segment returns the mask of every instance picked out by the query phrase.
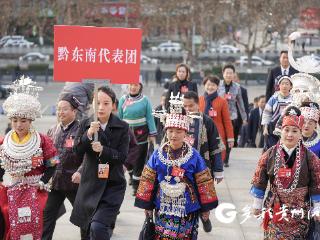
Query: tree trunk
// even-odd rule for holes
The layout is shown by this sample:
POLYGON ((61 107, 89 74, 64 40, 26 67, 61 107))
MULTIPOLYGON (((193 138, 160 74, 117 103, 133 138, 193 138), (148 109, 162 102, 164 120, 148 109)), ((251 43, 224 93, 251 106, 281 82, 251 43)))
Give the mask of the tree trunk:
POLYGON ((247 52, 248 62, 248 69, 251 69, 252 67, 252 58, 254 51, 251 50, 253 49, 249 49, 247 52))

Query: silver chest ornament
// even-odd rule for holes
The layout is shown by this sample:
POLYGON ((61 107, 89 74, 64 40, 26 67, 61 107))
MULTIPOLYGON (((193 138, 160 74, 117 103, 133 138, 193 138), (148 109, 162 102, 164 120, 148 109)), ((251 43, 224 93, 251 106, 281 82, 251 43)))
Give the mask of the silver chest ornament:
MULTIPOLYGON (((186 216, 186 208, 185 210, 186 200, 185 194, 186 188, 186 183, 182 182, 181 181, 180 177, 176 176, 176 177, 171 176, 168 174, 164 178, 164 180, 160 182, 160 206, 159 213, 173 216, 182 217, 186 216)), ((166 143, 158 150, 160 161, 168 167, 172 167, 176 166, 180 168, 181 165, 185 163, 191 158, 192 154, 192 149, 190 145, 186 144, 188 150, 185 156, 181 157, 177 159, 173 160, 166 159, 163 155, 163 147, 168 143, 166 143)))
POLYGON ((185 192, 186 188, 186 184, 182 182, 180 182, 180 178, 179 177, 175 177, 174 179, 175 183, 171 184, 170 181, 172 177, 173 176, 167 176, 166 175, 165 180, 161 181, 160 186, 161 191, 160 198, 160 211, 159 209, 160 214, 164 214, 171 215, 179 217, 184 217, 186 214, 185 208, 186 202, 185 192))

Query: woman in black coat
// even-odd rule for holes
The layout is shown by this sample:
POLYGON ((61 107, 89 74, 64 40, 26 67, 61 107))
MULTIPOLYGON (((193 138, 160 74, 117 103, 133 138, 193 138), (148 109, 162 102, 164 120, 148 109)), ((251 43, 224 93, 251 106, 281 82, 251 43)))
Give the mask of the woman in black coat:
POLYGON ((87 234, 90 239, 110 239, 114 222, 118 213, 124 198, 126 186, 126 182, 124 174, 123 165, 128 155, 129 137, 127 124, 111 113, 116 97, 114 91, 107 87, 100 87, 98 90, 98 107, 97 112, 98 118, 98 122, 93 122, 89 119, 84 120, 81 124, 76 139, 75 150, 80 156, 84 156, 83 165, 81 171, 81 179, 70 220, 74 224, 84 229, 87 229, 87 234), (98 141, 94 143, 93 138, 95 132, 98 132, 98 141), (109 175, 107 173, 109 167, 109 175))
POLYGON ((174 77, 175 78, 172 83, 170 83, 167 93, 166 100, 166 108, 167 110, 169 106, 169 102, 171 94, 172 92, 175 97, 179 92, 182 94, 189 91, 193 91, 197 93, 198 93, 197 87, 196 83, 191 81, 191 75, 190 68, 185 64, 181 63, 176 66, 176 73, 174 77))

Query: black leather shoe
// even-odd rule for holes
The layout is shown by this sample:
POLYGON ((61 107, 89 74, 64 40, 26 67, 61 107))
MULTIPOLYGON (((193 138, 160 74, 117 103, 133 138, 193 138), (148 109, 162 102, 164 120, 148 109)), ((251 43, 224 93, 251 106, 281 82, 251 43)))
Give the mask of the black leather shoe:
POLYGON ((201 216, 200 218, 202 222, 204 231, 207 232, 211 232, 212 228, 212 225, 210 219, 209 219, 206 221, 203 220, 201 216))
POLYGON ((132 197, 133 195, 135 197, 137 193, 137 189, 133 189, 132 197))
POLYGON ((136 195, 138 188, 139 184, 139 180, 133 180, 132 183, 133 192, 132 196, 136 196, 136 195))
POLYGON ((132 178, 129 178, 128 185, 130 185, 131 186, 133 181, 132 178))
POLYGON ((226 163, 224 163, 224 167, 229 167, 229 165, 226 161, 226 163))

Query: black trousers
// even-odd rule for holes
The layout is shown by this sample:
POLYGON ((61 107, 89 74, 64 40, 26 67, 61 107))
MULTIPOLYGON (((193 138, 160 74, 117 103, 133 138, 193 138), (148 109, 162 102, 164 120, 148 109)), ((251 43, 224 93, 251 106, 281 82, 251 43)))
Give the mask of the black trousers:
POLYGON ((145 164, 146 164, 146 160, 148 151, 148 143, 144 143, 137 146, 138 149, 139 147, 139 152, 138 152, 136 161, 133 167, 133 177, 136 181, 137 180, 139 179, 141 175, 145 164))
POLYGON ((231 148, 229 148, 228 142, 226 145, 226 156, 224 162, 225 163, 229 163, 229 158, 231 150, 231 148))
POLYGON ((242 148, 244 148, 246 145, 248 141, 248 124, 244 125, 242 125, 240 132, 240 137, 238 146, 242 148))
MULTIPOLYGON (((43 227, 42 240, 51 240, 53 236, 54 231, 59 212, 60 207, 63 205, 65 199, 67 198, 73 206, 77 191, 64 192, 66 191, 58 191, 53 189, 49 194, 45 209, 44 208, 43 219, 43 227)), ((85 231, 81 230, 81 236, 85 236, 85 231)))
MULTIPOLYGON (((240 129, 241 129, 242 123, 240 125, 240 123, 239 119, 234 119, 236 120, 232 120, 232 122, 234 133, 234 147, 238 146, 237 145, 238 137, 240 129)), ((231 150, 231 147, 230 149, 227 142, 226 147, 226 157, 224 163, 229 163, 229 159, 231 150)))
POLYGON ((100 200, 95 213, 94 214, 90 226, 90 231, 88 232, 89 236, 87 239, 94 240, 110 240, 112 235, 113 230, 115 226, 116 219, 123 201, 125 193, 126 188, 126 184, 121 185, 113 186, 106 187, 106 188, 100 200))
POLYGON ((238 116, 238 118, 233 120, 232 121, 234 136, 234 147, 237 147, 238 145, 238 138, 242 125, 242 120, 241 116, 238 116))

